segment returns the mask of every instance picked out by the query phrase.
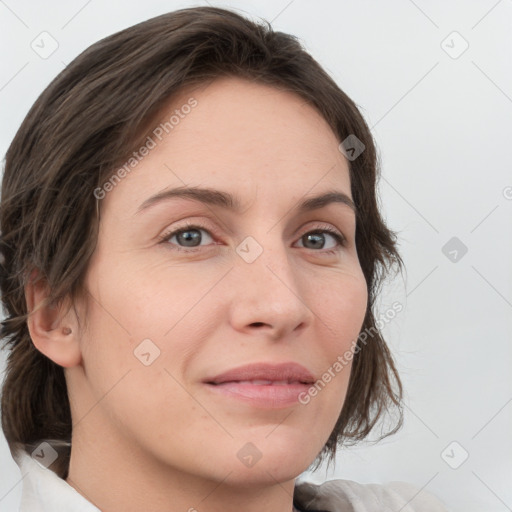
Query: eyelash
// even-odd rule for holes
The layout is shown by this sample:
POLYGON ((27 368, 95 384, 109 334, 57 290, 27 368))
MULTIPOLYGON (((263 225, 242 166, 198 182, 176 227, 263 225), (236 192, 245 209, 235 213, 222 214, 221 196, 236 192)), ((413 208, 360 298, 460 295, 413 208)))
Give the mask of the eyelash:
MULTIPOLYGON (((322 233, 327 232, 337 241, 339 245, 338 248, 322 250, 308 249, 310 250, 328 255, 337 253, 342 248, 346 246, 346 240, 344 236, 329 226, 322 226, 313 230, 305 232, 300 238, 304 237, 305 235, 322 233)), ((188 231, 189 230, 201 230, 206 231, 213 239, 214 237, 210 231, 206 227, 197 224, 187 223, 187 224, 171 231, 169 231, 158 237, 159 243, 168 243, 171 238, 179 233, 188 231)), ((174 244, 168 244, 173 246, 172 250, 176 250, 180 252, 189 253, 197 252, 197 250, 205 246, 201 246, 190 248, 184 248, 174 244)))

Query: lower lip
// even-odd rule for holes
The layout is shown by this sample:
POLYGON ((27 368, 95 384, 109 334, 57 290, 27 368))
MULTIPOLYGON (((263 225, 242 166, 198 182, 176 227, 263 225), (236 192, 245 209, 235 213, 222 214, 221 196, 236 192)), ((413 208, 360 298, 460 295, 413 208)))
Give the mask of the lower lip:
POLYGON ((244 401, 256 407, 265 408, 281 408, 293 405, 299 403, 298 396, 309 389, 311 385, 305 384, 261 385, 257 385, 249 383, 233 382, 219 384, 206 384, 209 389, 218 394, 244 401))

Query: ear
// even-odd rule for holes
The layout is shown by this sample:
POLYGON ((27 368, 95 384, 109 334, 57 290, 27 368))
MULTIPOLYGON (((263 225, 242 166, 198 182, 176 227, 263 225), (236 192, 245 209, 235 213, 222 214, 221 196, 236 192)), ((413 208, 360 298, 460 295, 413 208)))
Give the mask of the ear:
POLYGON ((79 341, 78 323, 73 308, 69 308, 70 302, 66 301, 58 305, 37 307, 49 296, 49 287, 46 281, 40 277, 37 269, 32 272, 28 283, 25 288, 25 296, 28 310, 30 314, 27 320, 27 324, 31 338, 35 347, 42 353, 57 364, 63 367, 71 367, 79 365, 81 361, 81 349, 79 341))

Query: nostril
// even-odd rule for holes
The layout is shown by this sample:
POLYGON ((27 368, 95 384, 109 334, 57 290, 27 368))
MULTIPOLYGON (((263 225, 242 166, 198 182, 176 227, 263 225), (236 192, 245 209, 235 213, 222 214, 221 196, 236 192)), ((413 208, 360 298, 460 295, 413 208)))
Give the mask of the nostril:
POLYGON ((265 325, 263 322, 254 322, 256 323, 252 323, 251 326, 255 326, 257 327, 265 325))

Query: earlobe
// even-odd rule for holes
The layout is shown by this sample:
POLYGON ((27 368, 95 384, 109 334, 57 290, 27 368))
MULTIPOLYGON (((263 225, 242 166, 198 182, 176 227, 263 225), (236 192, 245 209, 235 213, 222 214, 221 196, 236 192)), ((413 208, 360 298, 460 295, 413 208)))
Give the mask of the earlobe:
POLYGON ((33 343, 36 348, 54 362, 63 367, 70 367, 77 366, 81 361, 81 349, 78 334, 78 327, 73 309, 67 302, 57 305, 46 305, 42 302, 49 297, 49 288, 45 280, 38 277, 38 271, 34 270, 31 274, 29 282, 25 288, 25 295, 28 312, 27 326, 33 343))

